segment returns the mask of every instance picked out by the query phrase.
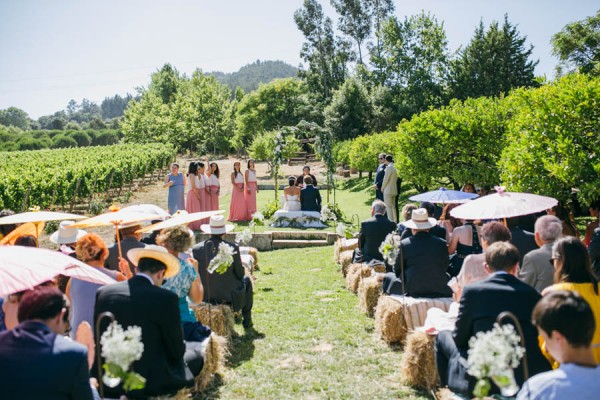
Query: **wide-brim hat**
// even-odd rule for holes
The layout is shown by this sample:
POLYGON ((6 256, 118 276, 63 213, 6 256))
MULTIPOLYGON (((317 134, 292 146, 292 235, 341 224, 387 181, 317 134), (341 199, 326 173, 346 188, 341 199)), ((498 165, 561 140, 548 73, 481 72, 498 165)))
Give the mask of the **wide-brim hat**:
POLYGON ((411 220, 401 223, 406 227, 412 229, 429 229, 433 227, 437 224, 437 220, 428 216, 427 210, 423 208, 412 210, 411 220))
POLYGON ((164 276, 165 279, 170 278, 178 274, 180 268, 180 264, 178 258, 168 253, 167 249, 161 246, 153 245, 146 245, 145 247, 132 249, 127 252, 127 256, 134 266, 138 266, 140 259, 145 258, 150 258, 158 261, 162 263, 166 266, 166 270, 164 276))
POLYGON ((210 217, 209 224, 201 224, 201 230, 206 233, 213 234, 224 234, 229 232, 234 229, 234 224, 226 224, 225 216, 221 215, 214 215, 210 217))
POLYGON ((79 239, 87 234, 87 232, 83 230, 75 228, 70 228, 68 227, 76 222, 73 221, 65 220, 60 223, 59 229, 52 234, 49 239, 52 243, 59 244, 71 244, 77 242, 79 239))

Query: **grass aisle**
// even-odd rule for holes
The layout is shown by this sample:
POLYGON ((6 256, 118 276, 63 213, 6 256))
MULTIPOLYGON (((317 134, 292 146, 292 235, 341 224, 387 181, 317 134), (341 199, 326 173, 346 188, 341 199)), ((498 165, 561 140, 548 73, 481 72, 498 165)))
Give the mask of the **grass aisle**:
POLYGON ((256 329, 264 334, 264 338, 252 339, 243 336, 234 340, 226 376, 223 383, 208 393, 209 398, 236 399, 250 398, 269 399, 300 398, 305 399, 341 398, 388 399, 402 398, 413 399, 426 397, 400 384, 398 370, 401 353, 390 349, 373 335, 373 321, 359 311, 357 297, 346 290, 341 273, 333 261, 333 247, 280 250, 259 254, 261 271, 257 273, 253 318, 256 329))

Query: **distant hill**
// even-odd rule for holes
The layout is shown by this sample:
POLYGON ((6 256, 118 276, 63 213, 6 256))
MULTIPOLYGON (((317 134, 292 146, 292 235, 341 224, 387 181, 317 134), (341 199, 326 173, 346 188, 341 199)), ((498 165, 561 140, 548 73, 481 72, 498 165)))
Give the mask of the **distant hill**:
POLYGON ((232 90, 240 86, 246 93, 257 89, 260 83, 267 83, 278 78, 296 77, 298 73, 298 69, 282 61, 264 61, 258 60, 255 62, 241 67, 239 71, 231 73, 215 72, 209 72, 205 75, 212 75, 220 82, 229 86, 232 90))

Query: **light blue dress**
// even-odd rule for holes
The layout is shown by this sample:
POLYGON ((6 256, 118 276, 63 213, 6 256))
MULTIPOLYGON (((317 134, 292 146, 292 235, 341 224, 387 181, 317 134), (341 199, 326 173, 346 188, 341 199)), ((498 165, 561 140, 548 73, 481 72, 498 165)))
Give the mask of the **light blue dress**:
POLYGON ((169 187, 168 200, 168 205, 169 213, 172 214, 179 210, 185 210, 184 187, 185 189, 184 180, 184 175, 180 172, 176 177, 171 174, 168 175, 168 181, 174 182, 174 185, 169 187))
POLYGON ((189 263, 180 259, 179 258, 180 268, 179 273, 175 276, 166 280, 166 281, 162 286, 162 288, 169 290, 176 294, 179 298, 179 308, 182 323, 189 322, 197 322, 196 316, 190 308, 188 304, 187 297, 192 283, 198 276, 196 271, 193 266, 189 263))

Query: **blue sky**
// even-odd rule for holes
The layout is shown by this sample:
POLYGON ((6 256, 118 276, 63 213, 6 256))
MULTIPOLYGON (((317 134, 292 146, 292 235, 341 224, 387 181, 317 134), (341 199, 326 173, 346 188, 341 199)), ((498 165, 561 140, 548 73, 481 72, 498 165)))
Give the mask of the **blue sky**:
MULTIPOLYGON (((148 84, 150 74, 168 61, 182 72, 190 73, 197 68, 207 71, 219 70, 230 73, 255 60, 282 60, 296 66, 301 62, 299 54, 303 39, 293 20, 293 12, 302 6, 302 0, 55 0, 0 0, 0 109, 15 106, 23 109, 34 118, 63 109, 71 98, 79 102, 84 97, 99 103, 104 97, 116 94, 134 93, 136 87, 148 84)), ((481 19, 487 25, 493 20, 502 20, 505 13, 534 47, 534 57, 540 61, 535 73, 552 79, 556 60, 551 54, 550 37, 566 24, 594 14, 599 7, 597 1, 583 0, 492 1, 488 0, 426 0, 416 1, 396 0, 396 15, 401 17, 418 13, 422 10, 429 11, 444 23, 451 51, 467 44, 481 19)), ((328 0, 321 0, 327 14, 336 20, 328 0)))

